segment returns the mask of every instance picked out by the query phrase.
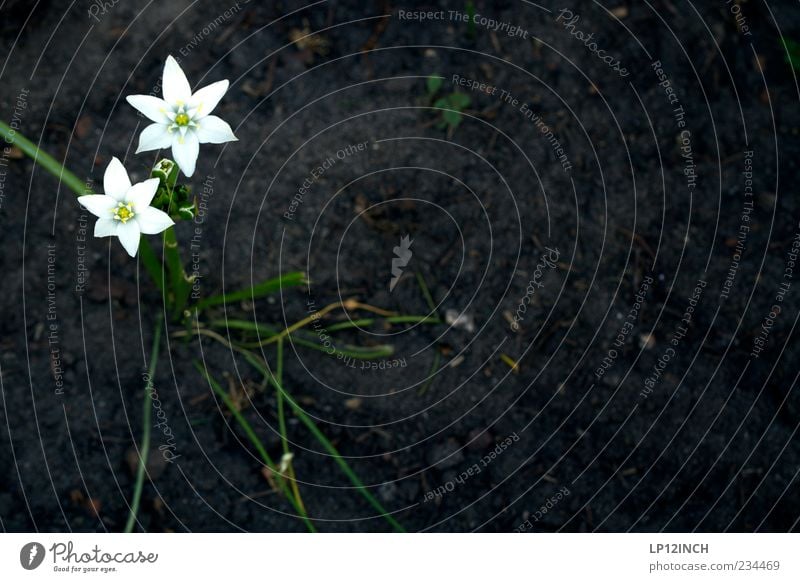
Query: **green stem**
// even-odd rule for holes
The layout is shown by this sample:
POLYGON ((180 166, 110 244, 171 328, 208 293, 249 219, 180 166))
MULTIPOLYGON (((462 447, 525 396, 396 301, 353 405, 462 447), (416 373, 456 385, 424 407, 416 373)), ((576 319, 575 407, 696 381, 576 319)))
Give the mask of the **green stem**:
POLYGON ((438 315, 435 302, 424 278, 421 272, 417 271, 416 276, 418 284, 422 292, 426 302, 432 313, 436 314, 438 315))
MULTIPOLYGON (((279 424, 279 429, 283 446, 284 455, 289 453, 289 449, 284 407, 284 401, 282 393, 278 390, 277 395, 277 404, 279 424)), ((282 339, 277 342, 277 358, 276 375, 279 382, 282 382, 283 372, 283 341, 282 339)))
MULTIPOLYGON (((394 354, 393 346, 386 344, 371 346, 357 346, 347 345, 341 346, 325 345, 311 332, 305 332, 303 337, 297 336, 304 331, 300 330, 289 336, 291 344, 310 348, 336 358, 348 358, 360 360, 371 360, 388 357, 394 354)), ((212 320, 208 325, 213 328, 232 330, 241 330, 247 332, 255 332, 266 337, 271 337, 279 334, 272 326, 239 320, 229 319, 227 320, 212 320)), ((245 348, 260 346, 260 342, 236 342, 237 346, 245 348)), ((180 332, 180 336, 185 336, 185 332, 180 332)))
POLYGON ((4 122, 0 121, 0 136, 4 137, 6 142, 15 145, 38 164, 62 182, 79 196, 92 194, 92 191, 75 175, 64 167, 60 162, 50 155, 36 146, 33 142, 21 134, 17 132, 4 122))
MULTIPOLYGON (((290 454, 288 435, 285 418, 284 401, 282 394, 278 391, 277 401, 278 407, 279 428, 283 445, 284 456, 290 454)), ((302 500, 294 470, 293 464, 290 458, 286 465, 286 472, 294 495, 301 507, 305 509, 305 505, 302 500)), ((277 342, 277 355, 276 376, 282 383, 283 371, 283 341, 282 339, 277 342)), ((283 466, 283 458, 281 464, 283 466)))
POLYGON ((384 321, 390 324, 417 323, 432 324, 442 324, 441 320, 435 317, 424 315, 422 316, 412 315, 397 316, 387 317, 383 319, 367 318, 356 320, 350 320, 330 325, 324 329, 325 332, 330 333, 346 329, 357 327, 364 327, 372 325, 377 321, 384 321))
POLYGON ((174 227, 170 227, 165 231, 163 236, 165 257, 170 279, 171 305, 173 318, 177 320, 181 317, 191 291, 192 286, 185 273, 176 236, 174 227))
POLYGON ((418 395, 424 395, 434 380, 435 376, 439 369, 440 363, 440 358, 441 358, 439 349, 438 348, 434 350, 434 355, 432 364, 430 369, 428 373, 428 378, 418 391, 418 395))
POLYGON ((152 389, 153 377, 155 373, 159 354, 160 340, 162 332, 162 320, 159 316, 156 322, 155 333, 147 373, 147 382, 145 386, 143 409, 143 432, 141 445, 139 451, 139 459, 130 511, 124 532, 131 533, 137 521, 137 515, 140 504, 146 470, 146 465, 149 453, 150 443, 152 408, 152 403, 149 397, 148 388, 152 389))

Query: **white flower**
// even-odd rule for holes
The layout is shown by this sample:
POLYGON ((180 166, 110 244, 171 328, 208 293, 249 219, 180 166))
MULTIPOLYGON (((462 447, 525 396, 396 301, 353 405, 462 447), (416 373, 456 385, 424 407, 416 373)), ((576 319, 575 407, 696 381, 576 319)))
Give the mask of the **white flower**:
POLYGON ((227 90, 230 83, 226 80, 213 83, 193 93, 186 77, 180 66, 172 56, 168 56, 164 68, 162 82, 163 99, 148 95, 133 95, 126 97, 129 103, 155 123, 148 126, 141 132, 137 153, 171 147, 173 157, 185 175, 190 178, 194 172, 200 143, 223 143, 237 140, 228 123, 211 113, 227 90))
POLYGON ((164 212, 149 205, 157 191, 160 180, 154 177, 132 186, 125 168, 115 156, 107 167, 104 176, 104 195, 86 195, 78 197, 78 202, 98 218, 94 231, 94 237, 117 236, 125 249, 132 257, 136 255, 139 246, 140 234, 157 234, 174 225, 174 221, 164 212))

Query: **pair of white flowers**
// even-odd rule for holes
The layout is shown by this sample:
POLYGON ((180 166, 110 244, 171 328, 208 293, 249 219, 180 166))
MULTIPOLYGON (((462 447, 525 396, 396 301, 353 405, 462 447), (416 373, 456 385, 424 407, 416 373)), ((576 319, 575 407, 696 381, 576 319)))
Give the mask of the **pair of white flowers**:
MULTIPOLYGON (((169 55, 165 64, 162 81, 163 99, 148 95, 132 95, 127 98, 128 102, 154 122, 142 131, 136 153, 171 147, 174 160, 188 178, 193 175, 201 143, 223 143, 237 140, 228 124, 218 117, 210 114, 228 89, 229 82, 225 80, 213 83, 193 93, 184 72, 173 57, 169 55)), ((86 195, 78 198, 79 203, 97 217, 94 233, 95 237, 117 236, 125 249, 132 258, 137 253, 141 234, 159 234, 175 223, 165 212, 149 206, 159 187, 159 179, 154 178, 132 185, 127 173, 121 162, 115 156, 109 164, 104 175, 104 195, 86 195)))

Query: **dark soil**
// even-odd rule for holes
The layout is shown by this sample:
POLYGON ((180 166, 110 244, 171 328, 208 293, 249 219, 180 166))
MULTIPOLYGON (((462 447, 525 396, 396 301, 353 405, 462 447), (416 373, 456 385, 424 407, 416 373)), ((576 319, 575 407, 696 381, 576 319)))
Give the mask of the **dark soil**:
MULTIPOLYGON (((202 294, 231 291, 291 269, 309 272, 310 289, 287 289, 270 299, 231 305, 215 314, 284 326, 344 297, 408 315, 430 312, 415 274, 425 279, 442 317, 449 308, 474 317, 475 329, 404 325, 340 333, 349 344, 395 346, 380 369, 363 369, 298 346, 288 346, 286 387, 317 422, 379 499, 408 530, 459 531, 782 531, 797 530, 800 508, 796 326, 800 283, 789 270, 798 231, 798 86, 778 38, 800 38, 797 2, 742 2, 739 26, 728 2, 606 0, 565 5, 475 1, 476 13, 522 29, 516 36, 450 19, 448 10, 464 13, 467 3, 318 2, 310 9, 292 3, 148 2, 129 0, 115 4, 4 2, 0 10, 2 116, 82 178, 100 184, 107 161, 118 155, 137 180, 145 179, 156 154, 133 155, 144 122, 123 97, 156 90, 165 56, 174 54, 197 86, 228 77, 232 86, 217 110, 234 128, 240 142, 203 148, 192 184, 208 205, 202 225, 179 224, 181 241, 197 236, 202 294), (472 98, 458 127, 441 129, 424 77, 443 75, 439 98, 454 91, 453 75, 498 87, 495 96, 459 87, 472 98), (394 247, 410 234, 413 255, 393 292, 389 292, 394 247), (400 10, 444 10, 444 19, 419 22, 401 18, 400 10), (298 200, 293 197, 313 170, 330 157, 336 159, 298 200), (619 60, 626 77, 600 59, 594 49, 619 60), (315 42, 290 43, 305 28, 315 42), (511 324, 526 295, 518 330, 511 324), (581 17, 567 25, 562 7, 581 17), (363 151, 336 153, 361 142, 363 151), (442 365, 429 380, 437 352, 442 365)), ((68 189, 13 149, 5 151, 0 195, 2 262, 0 392, 0 524, 5 531, 121 531, 134 484, 128 458, 141 436, 143 380, 160 294, 116 241, 82 238, 81 209, 68 189), (81 291, 79 259, 84 255, 90 273, 81 291)), ((254 449, 192 364, 200 358, 234 395, 249 389, 253 401, 243 411, 274 457, 280 457, 275 395, 249 366, 217 343, 171 339, 160 360, 154 384, 178 457, 169 464, 156 451, 139 516, 145 531, 304 531, 288 502, 271 490, 254 449)), ((322 531, 383 531, 389 529, 296 418, 288 423, 303 500, 322 531)), ((165 445, 165 434, 154 428, 153 447, 165 445)))

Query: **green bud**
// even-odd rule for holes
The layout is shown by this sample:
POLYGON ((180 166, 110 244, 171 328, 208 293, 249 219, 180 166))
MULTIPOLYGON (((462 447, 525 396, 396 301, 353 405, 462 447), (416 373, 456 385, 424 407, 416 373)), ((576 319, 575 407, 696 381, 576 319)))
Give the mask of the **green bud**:
POLYGON ((169 190, 175 187, 179 171, 178 166, 171 160, 166 158, 159 161, 154 167, 151 173, 152 177, 157 178, 161 181, 161 185, 169 190))

